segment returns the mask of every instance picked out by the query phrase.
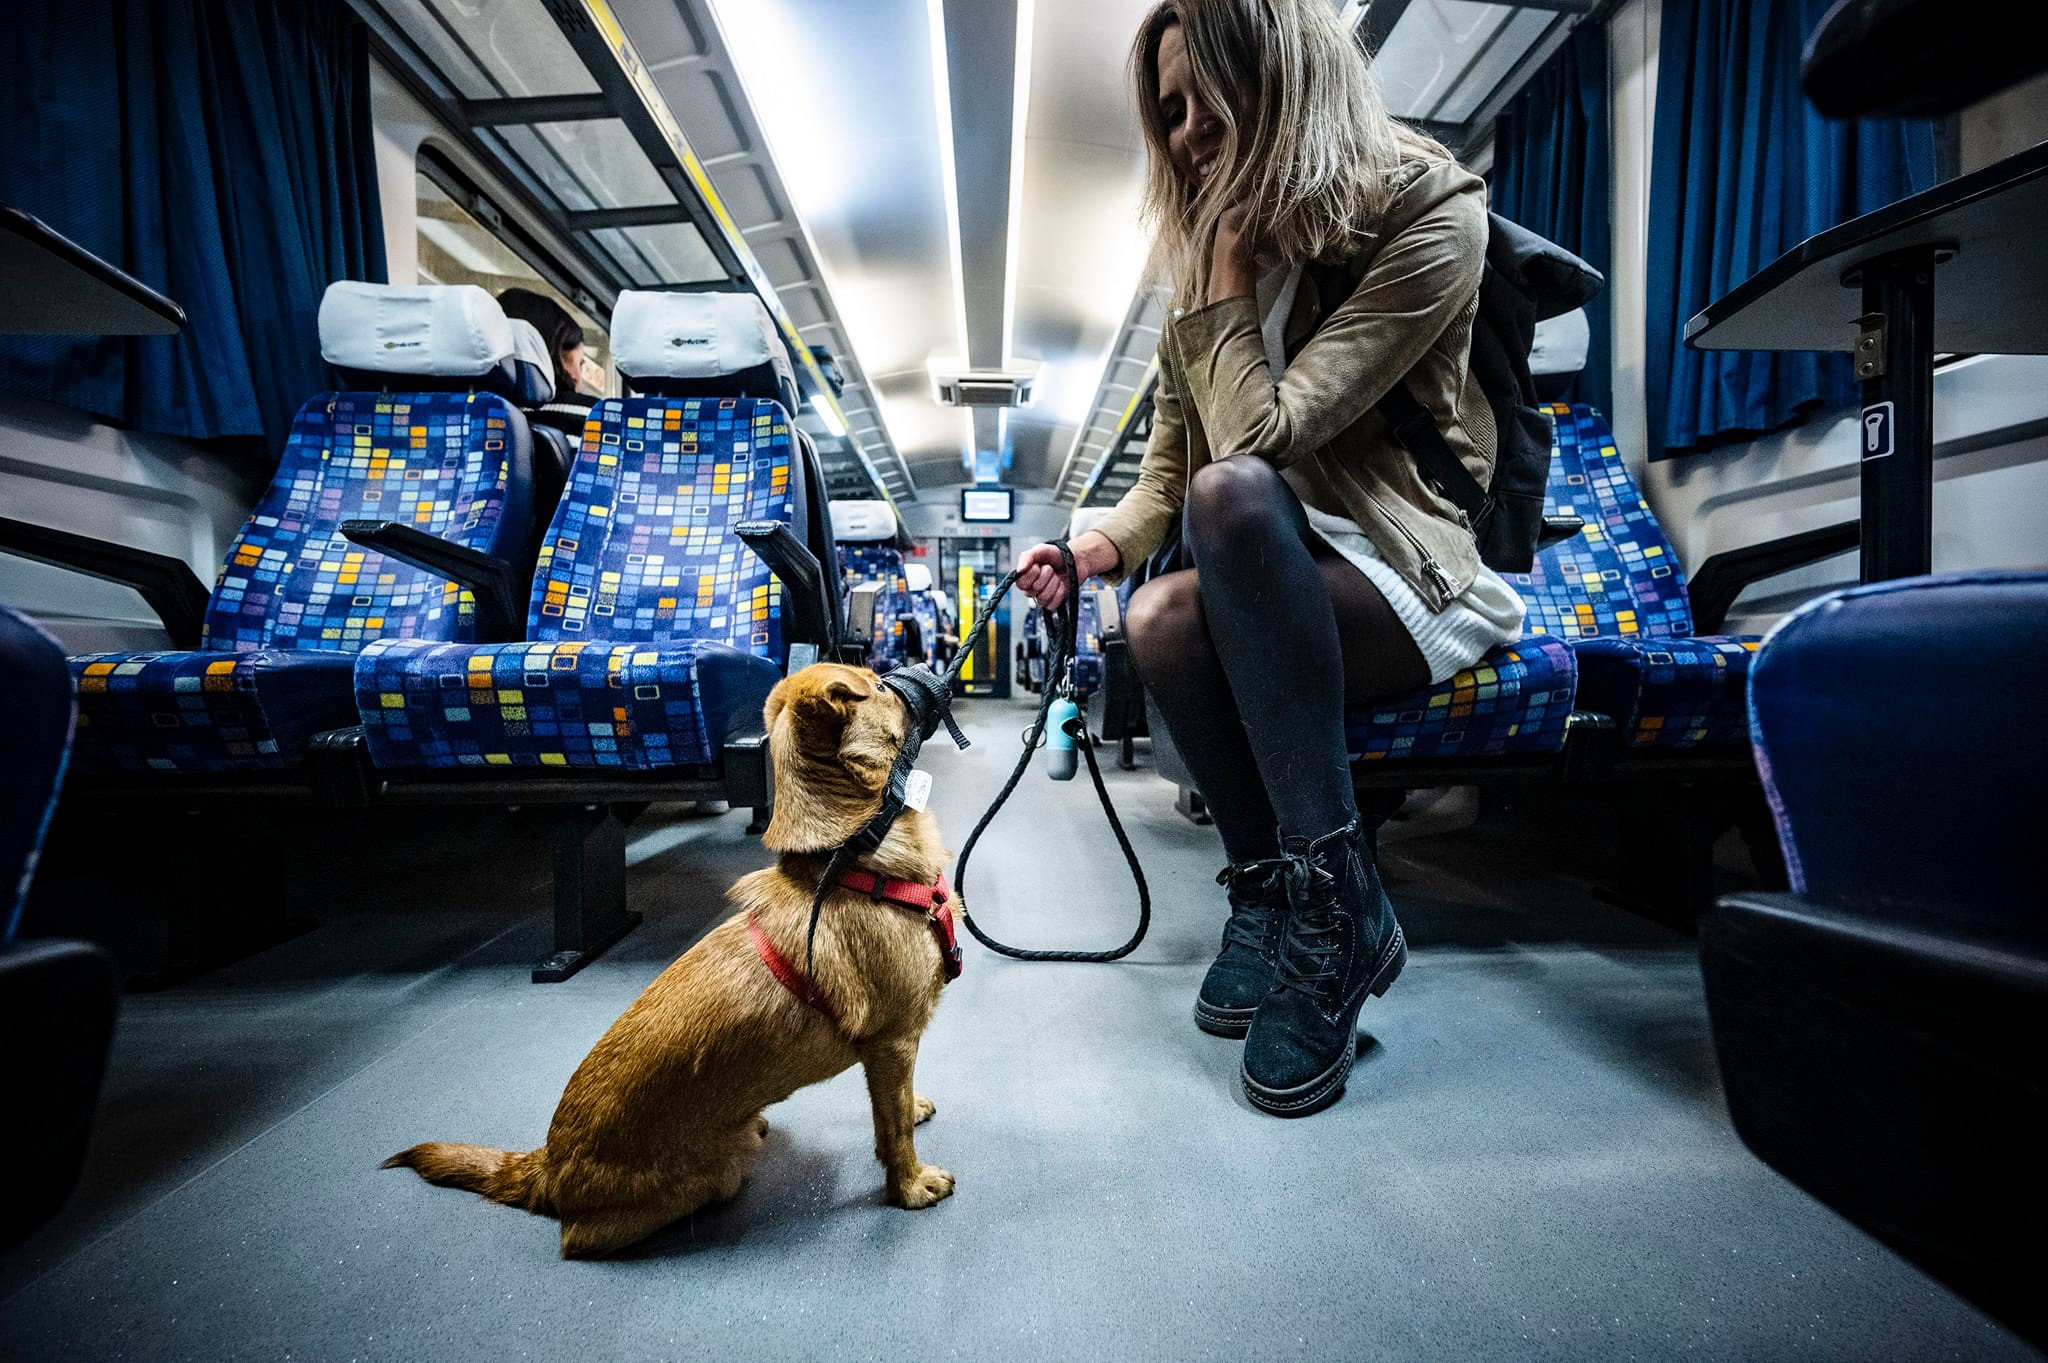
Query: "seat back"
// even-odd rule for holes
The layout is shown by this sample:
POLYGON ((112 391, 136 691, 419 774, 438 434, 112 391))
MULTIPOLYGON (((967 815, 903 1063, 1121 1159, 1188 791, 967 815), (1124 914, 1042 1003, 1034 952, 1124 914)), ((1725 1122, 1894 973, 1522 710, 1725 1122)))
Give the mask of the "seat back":
POLYGON ((750 398, 623 397, 602 400, 593 407, 586 436, 540 553, 527 630, 530 641, 650 642, 685 638, 718 642, 779 662, 785 659, 780 583, 732 531, 744 520, 786 520, 803 536, 801 472, 787 415, 776 402, 750 398))
POLYGON ((1805 604, 1778 623, 1757 654, 1750 675, 1751 735, 1795 890, 1827 905, 1864 908, 1873 917, 2048 951, 2048 913, 2043 913, 2031 848, 2048 814, 2048 730, 2040 722, 2038 680, 2048 669, 2048 570, 1910 578, 1849 589, 1805 604))
POLYGON ((876 621, 881 625, 870 648, 868 666, 880 673, 909 661, 907 622, 916 619, 900 551, 888 544, 839 541, 836 546, 843 583, 848 591, 865 583, 879 584, 883 590, 876 604, 876 621))
POLYGON ((1626 467, 1604 416, 1585 404, 1552 404, 1544 409, 1553 419, 1554 437, 1546 500, 1546 514, 1579 516, 1585 523, 1579 535, 1539 553, 1531 573, 1505 575, 1527 604, 1524 632, 1568 639, 1598 636, 1688 636, 1693 630, 1682 565, 1626 467))
POLYGON ((235 652, 260 649, 355 651, 381 636, 463 641, 474 637, 474 605, 468 595, 444 580, 352 544, 339 533, 342 521, 358 518, 398 521, 496 556, 517 559, 530 528, 531 438, 525 420, 504 395, 523 391, 509 326, 495 300, 475 286, 395 287, 345 282, 330 286, 319 315, 323 355, 353 386, 310 398, 297 414, 271 483, 231 546, 206 610, 202 650, 235 652))
POLYGON ((0 709, 0 785, 0 941, 12 939, 61 781, 74 723, 73 687, 61 647, 27 618, 0 607, 0 693, 7 701, 0 709))

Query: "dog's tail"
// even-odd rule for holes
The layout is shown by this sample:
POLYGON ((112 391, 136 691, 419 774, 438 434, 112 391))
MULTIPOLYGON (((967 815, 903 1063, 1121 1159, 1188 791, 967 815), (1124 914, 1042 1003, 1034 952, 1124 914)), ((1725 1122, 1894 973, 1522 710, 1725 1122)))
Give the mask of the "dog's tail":
POLYGON ((519 1153, 462 1143, 428 1142, 401 1151, 383 1161, 380 1168, 411 1168, 429 1183, 468 1190, 503 1204, 545 1214, 550 1211, 542 1184, 547 1149, 519 1153))

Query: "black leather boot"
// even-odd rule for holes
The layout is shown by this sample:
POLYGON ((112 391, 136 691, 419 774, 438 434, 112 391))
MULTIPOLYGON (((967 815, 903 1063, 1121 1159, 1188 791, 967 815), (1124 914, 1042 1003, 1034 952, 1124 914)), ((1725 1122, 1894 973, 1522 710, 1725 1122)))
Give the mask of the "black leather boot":
POLYGON ((1221 951, 1205 977, 1194 1006, 1195 1022, 1203 1031, 1228 1038, 1244 1037, 1257 1007, 1273 987, 1280 938, 1288 907, 1284 859, 1272 858, 1225 867, 1216 880, 1226 887, 1231 911, 1224 928, 1221 951))
POLYGON ((1339 1097, 1355 1056, 1355 1021, 1366 997, 1384 994, 1405 964, 1408 949, 1356 819, 1344 828, 1315 840, 1288 837, 1283 845, 1290 899, 1273 989, 1258 1005, 1246 1039, 1241 1070, 1246 1096, 1257 1108, 1276 1115, 1302 1116, 1327 1106, 1339 1097))

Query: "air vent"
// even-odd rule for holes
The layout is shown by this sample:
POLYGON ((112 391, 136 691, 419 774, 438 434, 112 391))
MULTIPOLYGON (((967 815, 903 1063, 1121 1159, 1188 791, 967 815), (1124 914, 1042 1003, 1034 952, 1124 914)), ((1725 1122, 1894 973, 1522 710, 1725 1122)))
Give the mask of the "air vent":
POLYGON ((957 373, 934 372, 935 398, 943 405, 977 407, 1023 407, 1031 405, 1036 374, 996 371, 966 371, 957 373))

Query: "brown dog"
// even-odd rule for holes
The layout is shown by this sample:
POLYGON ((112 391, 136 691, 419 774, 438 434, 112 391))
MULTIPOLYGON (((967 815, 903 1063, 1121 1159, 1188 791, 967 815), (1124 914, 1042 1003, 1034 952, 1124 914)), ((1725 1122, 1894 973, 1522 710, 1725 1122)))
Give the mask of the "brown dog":
MULTIPOLYGON (((807 982, 805 942, 813 893, 829 852, 862 827, 877 808, 910 718, 902 700, 865 669, 820 663, 777 684, 764 707, 776 794, 765 844, 779 855, 776 865, 740 878, 729 894, 742 912, 722 922, 661 974, 603 1036, 571 1077, 542 1148, 524 1154, 440 1141, 415 1145, 383 1163, 562 1221, 561 1254, 579 1258, 615 1252, 698 1208, 734 1196, 767 1131, 763 1109, 858 1062, 865 1070, 888 1197, 905 1208, 927 1208, 952 1193, 953 1177, 919 1160, 911 1129, 935 1111, 911 1086, 918 1045, 945 982, 943 951, 924 914, 838 888, 825 897, 807 982), (786 985, 768 963, 772 953, 795 978, 786 985), (806 983, 817 992, 812 1002, 798 997, 806 983)), ((893 880, 931 887, 940 877, 945 854, 930 814, 906 809, 875 854, 859 864, 893 880)))

